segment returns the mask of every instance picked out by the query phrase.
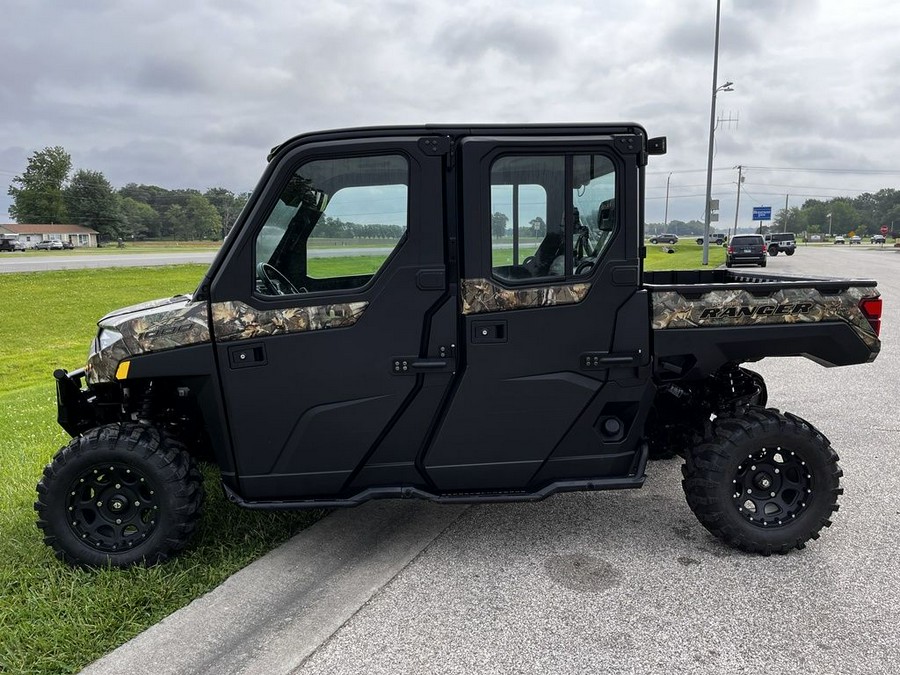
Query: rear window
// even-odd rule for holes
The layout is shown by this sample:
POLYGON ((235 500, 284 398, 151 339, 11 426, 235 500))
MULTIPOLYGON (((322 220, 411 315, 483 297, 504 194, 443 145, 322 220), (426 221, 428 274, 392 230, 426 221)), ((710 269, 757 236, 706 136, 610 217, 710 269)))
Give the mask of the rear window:
POLYGON ((758 245, 763 243, 763 237, 756 235, 745 235, 743 236, 737 236, 733 237, 731 241, 732 245, 758 245))

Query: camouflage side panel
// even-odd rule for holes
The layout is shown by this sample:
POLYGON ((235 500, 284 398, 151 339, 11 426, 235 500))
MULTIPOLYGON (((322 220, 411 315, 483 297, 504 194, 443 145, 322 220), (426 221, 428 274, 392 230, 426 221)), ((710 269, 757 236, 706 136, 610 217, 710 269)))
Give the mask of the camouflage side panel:
POLYGON ((755 297, 744 289, 713 290, 696 299, 687 298, 677 291, 652 292, 653 329, 714 327, 842 321, 849 323, 869 347, 874 349, 879 345, 879 339, 859 308, 861 298, 880 296, 874 288, 853 287, 836 294, 824 294, 813 288, 788 288, 776 291, 770 297, 755 297))
POLYGON ((591 283, 581 283, 514 289, 505 289, 486 279, 462 279, 461 284, 461 295, 462 311, 463 315, 521 309, 576 304, 583 300, 590 288, 591 283))
POLYGON ((264 336, 345 327, 355 324, 367 307, 367 302, 346 303, 272 310, 258 310, 244 303, 229 301, 212 304, 212 316, 213 328, 216 339, 222 341, 240 340, 264 336))
POLYGON ((211 342, 206 302, 192 302, 187 298, 180 302, 147 303, 106 317, 100 322, 101 331, 108 328, 121 334, 121 338, 90 356, 86 369, 87 380, 89 384, 112 381, 119 362, 128 357, 190 345, 211 342))

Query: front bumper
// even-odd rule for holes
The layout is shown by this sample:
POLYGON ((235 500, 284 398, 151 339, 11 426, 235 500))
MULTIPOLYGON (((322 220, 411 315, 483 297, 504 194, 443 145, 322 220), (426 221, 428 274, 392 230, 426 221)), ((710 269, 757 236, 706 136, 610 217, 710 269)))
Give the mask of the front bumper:
POLYGON ((81 368, 70 373, 63 369, 57 369, 53 374, 56 381, 57 399, 57 420, 60 426, 68 433, 74 437, 97 425, 96 409, 92 401, 89 390, 82 388, 82 383, 85 377, 85 370, 81 368))

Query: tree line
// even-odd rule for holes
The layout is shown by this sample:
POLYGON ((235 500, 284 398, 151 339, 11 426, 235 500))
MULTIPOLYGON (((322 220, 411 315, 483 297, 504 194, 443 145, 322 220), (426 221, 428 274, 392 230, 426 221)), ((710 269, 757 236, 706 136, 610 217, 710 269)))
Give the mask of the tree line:
MULTIPOLYGON (((801 206, 778 210, 773 221, 755 222, 752 231, 763 233, 788 231, 797 234, 847 234, 851 232, 862 237, 881 233, 881 227, 887 227, 890 236, 897 237, 900 233, 900 190, 886 188, 873 193, 864 193, 856 197, 838 197, 826 200, 808 199, 801 206)), ((701 236, 704 231, 704 222, 697 220, 688 221, 672 220, 667 223, 648 223, 645 231, 654 233, 671 232, 679 234, 701 236)), ((713 222, 711 226, 711 232, 726 232, 731 225, 721 222, 713 222)), ((739 230, 751 231, 747 224, 739 224, 739 230)))
POLYGON ((211 188, 203 192, 193 189, 168 189, 153 185, 130 184, 115 190, 102 172, 88 169, 73 170, 71 156, 59 145, 35 152, 29 158, 25 171, 12 179, 7 193, 13 198, 9 213, 20 224, 48 224, 59 223, 83 225, 97 230, 101 240, 134 239, 217 240, 227 234, 249 197, 249 193, 236 194, 224 188, 211 188))
POLYGON ((808 199, 801 207, 793 207, 779 210, 773 222, 773 231, 789 231, 797 233, 819 233, 846 234, 852 232, 861 236, 879 234, 883 225, 895 238, 900 227, 900 190, 890 189, 882 189, 875 193, 864 193, 854 198, 840 197, 827 200, 808 199))

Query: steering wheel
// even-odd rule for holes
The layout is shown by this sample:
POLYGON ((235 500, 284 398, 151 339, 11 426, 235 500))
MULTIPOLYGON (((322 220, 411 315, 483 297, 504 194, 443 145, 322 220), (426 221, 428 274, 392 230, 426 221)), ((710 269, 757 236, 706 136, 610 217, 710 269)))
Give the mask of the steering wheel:
POLYGON ((575 274, 578 275, 588 274, 592 270, 595 265, 595 261, 591 259, 584 259, 578 263, 575 270, 575 274))
POLYGON ((306 291, 297 289, 289 279, 281 272, 269 263, 262 262, 257 264, 257 278, 262 280, 268 289, 275 295, 286 295, 297 294, 306 291))

